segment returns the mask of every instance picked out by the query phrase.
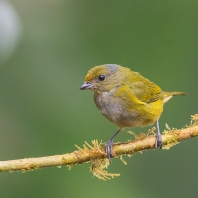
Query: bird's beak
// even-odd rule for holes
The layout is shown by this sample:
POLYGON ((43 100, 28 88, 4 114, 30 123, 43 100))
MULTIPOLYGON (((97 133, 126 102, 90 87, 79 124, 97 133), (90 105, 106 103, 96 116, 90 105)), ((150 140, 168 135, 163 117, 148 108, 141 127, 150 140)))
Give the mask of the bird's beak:
POLYGON ((91 89, 93 89, 94 86, 92 86, 94 85, 88 82, 84 82, 80 88, 80 90, 91 89))

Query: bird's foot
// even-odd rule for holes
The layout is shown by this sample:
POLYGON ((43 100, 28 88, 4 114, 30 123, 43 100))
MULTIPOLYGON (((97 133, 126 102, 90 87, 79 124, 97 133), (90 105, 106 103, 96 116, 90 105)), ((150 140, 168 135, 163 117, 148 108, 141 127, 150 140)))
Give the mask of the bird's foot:
POLYGON ((156 135, 155 147, 160 147, 162 149, 163 144, 161 135, 162 134, 158 133, 156 135))
POLYGON ((107 143, 106 147, 106 151, 107 157, 108 158, 110 162, 112 162, 111 159, 113 155, 112 154, 113 144, 113 140, 110 139, 107 143))

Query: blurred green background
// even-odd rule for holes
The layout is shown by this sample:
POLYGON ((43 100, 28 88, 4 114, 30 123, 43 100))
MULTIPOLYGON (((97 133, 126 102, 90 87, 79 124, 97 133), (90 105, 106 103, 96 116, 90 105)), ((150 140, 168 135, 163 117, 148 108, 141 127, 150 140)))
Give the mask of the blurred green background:
MULTIPOLYGON (((16 35, 13 40, 7 39, 11 50, 6 51, 6 47, 1 48, 3 52, 0 57, 0 122, 0 160, 5 160, 61 154, 74 151, 76 145, 82 146, 85 140, 90 143, 94 138, 106 142, 113 134, 117 128, 100 114, 94 105, 92 93, 79 90, 87 71, 94 66, 106 63, 117 63, 137 71, 159 85, 166 91, 183 91, 188 93, 188 97, 176 97, 166 104, 164 112, 160 120, 161 131, 165 130, 165 122, 171 127, 179 128, 190 122, 190 116, 198 112, 197 102, 198 96, 197 84, 198 54, 198 1, 193 0, 185 1, 170 0, 164 1, 129 0, 99 1, 88 0, 80 1, 59 0, 37 1, 14 0, 7 2, 15 12, 14 16, 16 35)), ((18 172, 10 173, 0 173, 0 197, 4 198, 19 197, 44 197, 48 198, 57 197, 113 197, 160 198, 175 197, 189 197, 193 198, 198 196, 198 173, 197 169, 198 159, 198 138, 193 138, 185 141, 167 151, 158 149, 137 154, 130 158, 123 156, 129 165, 125 166, 119 159, 114 159, 108 170, 113 173, 121 173, 120 177, 105 182, 93 177, 89 170, 89 164, 76 165, 69 171, 66 167, 58 168, 47 168, 25 173, 18 172)), ((125 141, 132 137, 124 131, 116 137, 115 141, 125 141)), ((147 131, 147 127, 142 129, 132 129, 138 133, 147 131)), ((4 26, 0 26, 0 33, 4 31, 4 26)))

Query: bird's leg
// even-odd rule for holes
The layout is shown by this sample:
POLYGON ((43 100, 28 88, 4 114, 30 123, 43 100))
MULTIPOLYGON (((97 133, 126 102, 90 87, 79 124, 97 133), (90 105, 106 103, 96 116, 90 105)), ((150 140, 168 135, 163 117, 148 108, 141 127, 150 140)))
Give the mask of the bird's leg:
POLYGON ((106 151, 107 157, 111 163, 112 152, 113 140, 117 134, 122 130, 120 129, 118 129, 118 130, 110 139, 107 143, 106 147, 106 151))
POLYGON ((161 135, 159 127, 159 120, 157 120, 156 123, 157 130, 156 137, 155 147, 160 147, 162 149, 163 144, 161 135))

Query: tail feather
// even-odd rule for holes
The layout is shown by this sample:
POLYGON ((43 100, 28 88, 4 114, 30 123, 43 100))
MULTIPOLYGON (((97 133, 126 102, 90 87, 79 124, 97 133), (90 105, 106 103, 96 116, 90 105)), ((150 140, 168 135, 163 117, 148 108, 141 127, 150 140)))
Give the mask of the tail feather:
POLYGON ((164 104, 165 103, 169 100, 174 96, 184 95, 188 95, 186 93, 182 92, 163 92, 163 97, 164 95, 163 100, 164 104))

